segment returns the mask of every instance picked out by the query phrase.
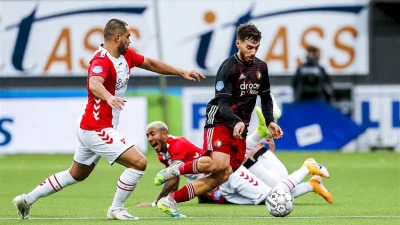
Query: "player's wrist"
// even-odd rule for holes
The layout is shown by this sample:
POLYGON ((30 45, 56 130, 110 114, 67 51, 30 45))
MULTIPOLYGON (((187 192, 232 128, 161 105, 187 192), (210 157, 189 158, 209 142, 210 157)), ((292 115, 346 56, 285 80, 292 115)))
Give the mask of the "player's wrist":
POLYGON ((270 125, 272 124, 270 123, 275 123, 274 119, 273 118, 269 118, 268 120, 267 118, 265 122, 267 127, 270 125))
POLYGON ((178 72, 175 74, 181 77, 184 77, 186 70, 183 69, 179 69, 178 67, 178 72))
POLYGON ((237 119, 232 122, 233 126, 236 126, 238 123, 243 122, 242 120, 238 119, 237 119))

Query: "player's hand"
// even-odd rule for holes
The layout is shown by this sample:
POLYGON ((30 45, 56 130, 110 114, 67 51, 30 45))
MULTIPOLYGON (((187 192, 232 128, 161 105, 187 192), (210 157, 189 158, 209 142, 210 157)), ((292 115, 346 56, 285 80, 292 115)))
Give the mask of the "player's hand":
POLYGON ((283 136, 283 132, 279 126, 275 122, 271 122, 268 126, 267 129, 268 127, 268 129, 271 133, 273 138, 275 139, 279 139, 283 136))
POLYGON ((113 109, 116 108, 120 110, 122 110, 125 104, 126 100, 123 99, 119 97, 113 96, 111 96, 107 101, 108 105, 113 109))
POLYGON ((272 137, 267 137, 266 140, 266 144, 268 144, 269 148, 270 151, 275 152, 276 148, 275 147, 275 143, 272 137))
POLYGON ((242 139, 242 134, 245 128, 245 126, 243 122, 239 122, 235 125, 233 133, 233 137, 237 139, 242 139))
POLYGON ((205 78, 206 77, 199 72, 194 70, 185 70, 182 75, 183 78, 187 80, 195 81, 197 81, 195 80, 200 81, 201 78, 205 78))
POLYGON ((139 207, 152 207, 152 203, 140 203, 135 206, 139 207))

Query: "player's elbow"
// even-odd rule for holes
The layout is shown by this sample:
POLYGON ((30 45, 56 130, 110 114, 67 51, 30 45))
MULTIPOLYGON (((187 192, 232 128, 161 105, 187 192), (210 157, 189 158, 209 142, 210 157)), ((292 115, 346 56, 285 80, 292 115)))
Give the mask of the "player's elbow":
POLYGON ((98 84, 98 82, 94 80, 90 80, 88 84, 88 86, 89 90, 93 93, 96 92, 98 86, 97 82, 98 84))
POLYGON ((229 166, 225 171, 224 175, 222 181, 223 179, 223 183, 227 182, 229 178, 233 171, 231 166, 229 166))

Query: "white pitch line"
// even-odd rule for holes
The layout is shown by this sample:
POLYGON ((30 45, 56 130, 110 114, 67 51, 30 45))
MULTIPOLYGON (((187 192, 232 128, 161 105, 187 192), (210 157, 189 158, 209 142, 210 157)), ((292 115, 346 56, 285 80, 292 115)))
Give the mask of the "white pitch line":
MULTIPOLYGON (((161 220, 168 219, 400 219, 400 216, 307 216, 291 217, 291 216, 283 218, 279 218, 268 216, 263 217, 259 216, 249 217, 191 217, 183 218, 161 217, 138 217, 142 220, 163 219, 161 220)), ((56 217, 52 218, 48 217, 40 217, 36 218, 34 217, 29 220, 106 220, 106 217, 56 217)), ((0 218, 0 220, 20 220, 20 218, 14 218, 0 218)))

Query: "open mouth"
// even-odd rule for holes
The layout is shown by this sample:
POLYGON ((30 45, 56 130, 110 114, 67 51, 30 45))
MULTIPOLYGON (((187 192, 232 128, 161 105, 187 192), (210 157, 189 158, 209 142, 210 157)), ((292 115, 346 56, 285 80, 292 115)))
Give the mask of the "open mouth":
POLYGON ((153 149, 158 150, 158 148, 159 144, 157 143, 150 143, 153 148, 153 149))

